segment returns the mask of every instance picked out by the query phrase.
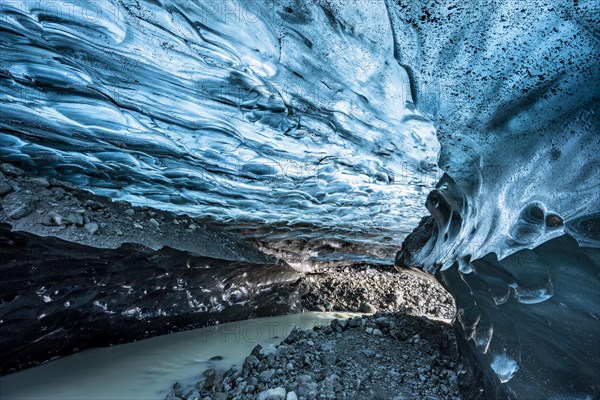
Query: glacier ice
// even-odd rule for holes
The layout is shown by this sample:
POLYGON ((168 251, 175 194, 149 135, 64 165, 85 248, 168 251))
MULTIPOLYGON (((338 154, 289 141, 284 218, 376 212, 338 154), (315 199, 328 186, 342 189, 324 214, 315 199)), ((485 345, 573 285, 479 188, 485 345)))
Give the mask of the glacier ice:
POLYGON ((410 83, 405 70, 394 59, 392 30, 384 4, 361 0, 351 3, 336 1, 150 1, 64 2, 2 1, 0 158, 112 197, 196 216, 211 217, 248 236, 268 242, 291 241, 306 258, 349 258, 389 263, 402 239, 415 225, 427 192, 439 177, 434 166, 439 147, 432 124, 411 105, 410 83))
POLYGON ((485 394, 470 392, 468 398, 597 398, 600 365, 597 336, 600 286, 598 261, 600 206, 600 119, 600 47, 598 43, 600 2, 549 2, 536 0, 525 2, 499 1, 459 5, 449 1, 433 1, 423 8, 415 2, 398 2, 395 31, 404 33, 397 46, 412 69, 418 107, 435 122, 441 147, 438 163, 444 174, 425 202, 432 219, 423 220, 395 258, 398 266, 419 266, 437 275, 457 301, 458 314, 455 323, 465 364, 464 383, 480 378, 485 383, 485 394), (444 100, 429 105, 430 92, 440 93, 444 100))
POLYGON ((418 225, 396 258, 398 265, 421 267, 435 275, 454 295, 460 309, 454 325, 463 338, 461 349, 466 364, 464 380, 484 379, 487 397, 528 399, 537 397, 582 398, 598 396, 598 340, 590 334, 598 331, 598 248, 600 244, 600 86, 599 3, 595 0, 570 2, 494 0, 463 3, 452 0, 407 1, 381 0, 229 0, 192 2, 181 0, 113 0, 105 2, 3 0, 0 4, 0 159, 47 176, 55 176, 110 197, 193 215, 208 216, 244 236, 259 239, 269 251, 301 267, 311 260, 389 262, 407 233, 418 225), (424 204, 432 217, 419 220, 424 204))

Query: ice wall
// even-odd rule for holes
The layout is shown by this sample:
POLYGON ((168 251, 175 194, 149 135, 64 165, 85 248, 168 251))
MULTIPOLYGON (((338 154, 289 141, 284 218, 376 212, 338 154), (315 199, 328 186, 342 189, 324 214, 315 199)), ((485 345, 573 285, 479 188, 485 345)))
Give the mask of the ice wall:
POLYGON ((300 297, 292 284, 300 277, 299 273, 291 268, 273 264, 256 264, 205 257, 166 247, 156 251, 142 245, 124 244, 116 249, 102 249, 22 232, 13 232, 9 224, 0 224, 0 368, 0 375, 12 372, 95 346, 106 346, 129 342, 148 337, 232 321, 298 312, 300 297))
POLYGON ((390 0, 391 19, 396 35, 396 56, 411 73, 417 106, 435 121, 441 148, 438 164, 445 174, 428 200, 428 207, 438 223, 438 236, 419 256, 419 261, 431 268, 435 263, 446 269, 457 260, 477 259, 492 251, 502 258, 520 249, 531 248, 568 231, 582 244, 599 246, 598 229, 591 229, 600 211, 600 158, 599 153, 600 47, 598 43, 600 5, 596 2, 534 1, 478 1, 461 4, 451 1, 429 1, 425 7, 418 2, 400 2, 396 8, 390 0))
POLYGON ((481 1, 465 3, 452 1, 400 2, 391 17, 397 34, 396 55, 411 74, 417 106, 435 121, 441 149, 438 165, 445 173, 425 204, 431 214, 405 242, 396 259, 399 266, 415 266, 434 273, 456 298, 458 310, 455 324, 465 367, 462 382, 468 399, 591 399, 600 396, 597 334, 600 330, 600 287, 598 253, 600 245, 600 131, 599 111, 600 89, 599 2, 512 1, 481 1), (484 382, 485 392, 478 392, 474 381, 484 382))

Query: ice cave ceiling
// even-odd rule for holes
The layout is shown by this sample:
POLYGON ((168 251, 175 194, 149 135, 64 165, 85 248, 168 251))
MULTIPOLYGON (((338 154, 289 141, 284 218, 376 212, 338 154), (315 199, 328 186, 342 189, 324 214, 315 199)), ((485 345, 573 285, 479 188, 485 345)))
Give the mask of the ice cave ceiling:
POLYGON ((421 2, 312 0, 224 1, 163 1, 55 2, 2 1, 2 47, 0 79, 2 87, 1 158, 112 197, 195 215, 209 216, 270 242, 353 244, 345 256, 389 261, 406 234, 418 223, 427 193, 442 174, 434 165, 442 144, 439 163, 469 199, 470 223, 457 235, 456 245, 444 249, 450 263, 463 243, 477 243, 476 257, 494 251, 501 255, 548 240, 555 232, 520 233, 514 223, 523 205, 537 200, 567 221, 598 205, 598 165, 597 148, 598 39, 597 8, 592 1, 573 3, 496 1, 474 6, 447 1, 421 2), (579 182, 576 199, 569 191, 556 192, 572 181, 579 182))
MULTIPOLYGON (((238 224, 251 231, 261 225, 279 226, 260 237, 271 239, 387 244, 392 251, 418 222, 426 194, 439 176, 433 166, 439 149, 432 124, 411 105, 409 76, 394 58, 394 36, 385 5, 363 7, 347 3, 215 1, 110 2, 108 7, 67 1, 51 3, 20 2, 4 4, 4 27, 1 77, 3 92, 1 131, 2 157, 60 177, 114 198, 238 224)), ((389 260, 393 252, 374 253, 365 253, 389 260)))

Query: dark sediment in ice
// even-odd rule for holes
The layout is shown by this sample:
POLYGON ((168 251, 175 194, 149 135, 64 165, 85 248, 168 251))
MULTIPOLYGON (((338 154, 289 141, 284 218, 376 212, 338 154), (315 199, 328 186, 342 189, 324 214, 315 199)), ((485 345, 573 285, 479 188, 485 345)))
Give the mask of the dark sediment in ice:
POLYGON ((136 207, 125 201, 113 201, 107 197, 97 195, 64 182, 33 175, 10 164, 4 162, 0 167, 4 172, 0 171, 0 220, 10 224, 15 230, 32 233, 41 236, 49 236, 99 248, 117 248, 125 243, 135 243, 157 250, 165 246, 202 256, 226 260, 256 263, 275 263, 276 259, 261 252, 255 244, 241 238, 237 235, 226 232, 209 218, 195 218, 149 207, 136 207))
POLYGON ((136 244, 124 244, 116 249, 102 249, 22 232, 12 232, 8 224, 0 224, 0 269, 2 277, 0 284, 0 374, 27 367, 89 347, 110 345, 221 322, 240 320, 255 316, 268 316, 294 312, 300 301, 288 284, 298 279, 299 275, 290 268, 275 264, 253 264, 203 257, 170 248, 155 250, 136 244))

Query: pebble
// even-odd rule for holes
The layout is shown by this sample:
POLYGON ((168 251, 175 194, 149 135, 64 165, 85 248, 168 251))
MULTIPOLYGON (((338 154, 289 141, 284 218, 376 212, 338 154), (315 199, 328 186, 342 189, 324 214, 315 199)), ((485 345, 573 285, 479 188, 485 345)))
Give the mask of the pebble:
POLYGON ((4 174, 8 176, 12 176, 15 177, 24 175, 25 172, 23 170, 8 163, 3 163, 1 164, 0 165, 0 171, 4 174))
POLYGON ((363 313, 373 314, 377 312, 376 308, 372 305, 369 303, 362 303, 360 307, 360 311, 363 313))
POLYGON ((32 213, 34 209, 31 205, 24 203, 20 203, 22 204, 17 204, 12 207, 8 213, 9 218, 15 220, 20 219, 32 213))
POLYGON ((11 186, 4 182, 0 182, 0 196, 3 196, 13 191, 13 189, 11 186))
POLYGON ((274 371, 273 369, 269 369, 269 370, 262 371, 259 376, 259 381, 262 382, 266 383, 270 382, 272 375, 273 377, 274 371))
POLYGON ((68 225, 75 225, 80 227, 84 225, 84 221, 83 216, 79 213, 71 213, 64 217, 62 221, 68 225))
POLYGON ((99 210, 103 208, 103 206, 101 203, 91 200, 87 200, 85 203, 85 205, 93 210, 99 210))
POLYGON ((348 326, 352 328, 355 328, 361 326, 361 319, 359 318, 353 318, 348 321, 348 326))
POLYGON ((56 225, 59 226, 61 226, 63 221, 62 222, 62 218, 59 214, 52 212, 50 214, 50 221, 56 225))
POLYGON ((266 390, 259 393, 258 398, 258 400, 285 400, 286 398, 286 392, 285 388, 279 387, 275 388, 266 390))
POLYGON ((89 223, 85 225, 85 229, 91 234, 95 234, 98 231, 99 227, 97 223, 89 223))
POLYGON ((292 391, 287 393, 286 400, 298 400, 298 398, 295 392, 292 391))
POLYGON ((50 186, 50 184, 47 179, 46 179, 42 177, 35 177, 27 179, 30 180, 28 181, 36 185, 41 186, 45 188, 49 188, 50 186))

